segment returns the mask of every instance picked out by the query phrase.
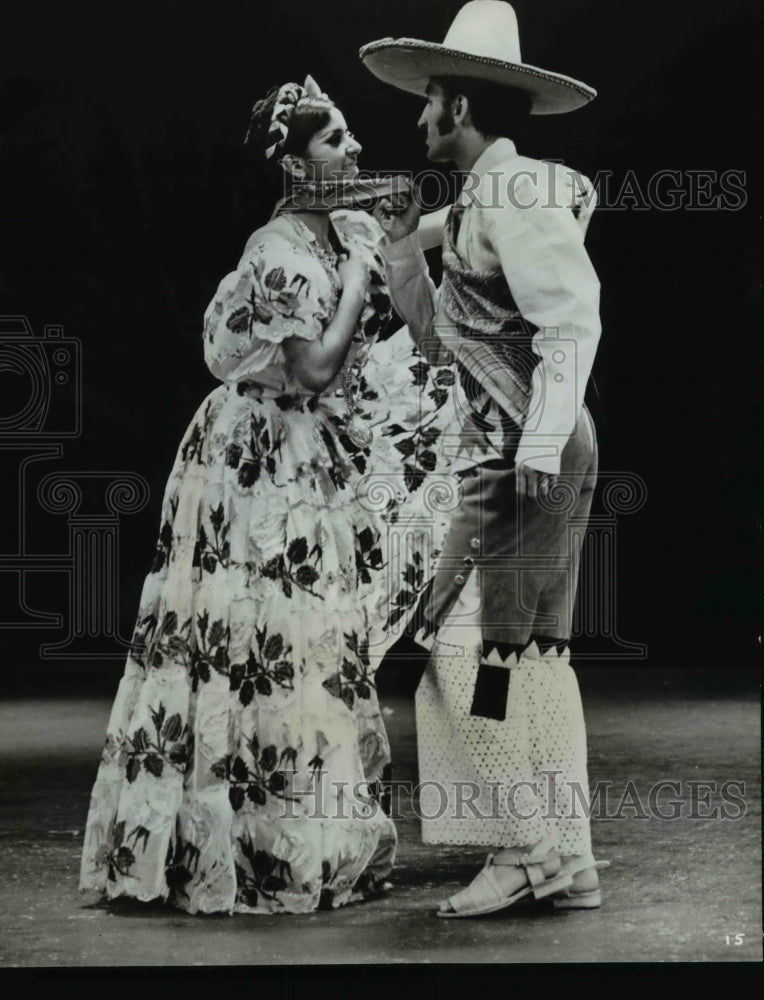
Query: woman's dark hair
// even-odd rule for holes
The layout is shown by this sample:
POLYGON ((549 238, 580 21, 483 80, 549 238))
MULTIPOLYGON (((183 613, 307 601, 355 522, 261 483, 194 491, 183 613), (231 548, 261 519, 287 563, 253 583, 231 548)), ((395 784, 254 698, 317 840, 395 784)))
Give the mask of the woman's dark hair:
POLYGON ((484 80, 465 77, 448 76, 432 78, 432 82, 436 83, 443 89, 443 105, 449 105, 457 96, 461 95, 468 99, 471 119, 476 130, 485 136, 509 136, 523 123, 530 113, 532 101, 530 94, 518 89, 484 80))
POLYGON ((272 181, 278 184, 283 184, 285 176, 278 162, 283 154, 288 153, 298 156, 303 156, 312 137, 330 123, 330 112, 334 105, 328 98, 318 97, 304 97, 295 107, 289 122, 288 133, 283 145, 270 159, 265 160, 265 152, 272 141, 269 136, 273 111, 280 88, 277 86, 272 88, 264 98, 256 102, 252 110, 249 126, 245 139, 245 147, 253 159, 263 163, 272 181))

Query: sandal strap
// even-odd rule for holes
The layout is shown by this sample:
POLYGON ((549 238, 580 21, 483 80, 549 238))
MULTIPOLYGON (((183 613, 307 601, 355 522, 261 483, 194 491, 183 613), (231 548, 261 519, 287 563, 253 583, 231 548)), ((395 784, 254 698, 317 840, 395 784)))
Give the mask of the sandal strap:
POLYGON ((501 903, 505 896, 491 872, 491 855, 489 855, 485 866, 478 873, 469 885, 449 898, 448 903, 456 913, 483 908, 488 905, 501 903))
POLYGON ((535 888, 547 881, 547 877, 544 873, 541 864, 529 864, 523 866, 530 885, 535 888))
POLYGON ((529 851, 522 851, 518 850, 512 851, 500 861, 490 856, 494 865, 522 867, 527 870, 529 866, 539 866, 544 863, 559 858, 559 853, 551 838, 546 838, 529 851))
POLYGON ((564 872, 572 876, 589 869, 602 870, 610 867, 610 861, 604 860, 596 860, 591 852, 573 857, 564 863, 562 867, 564 872))
POLYGON ((559 854, 551 838, 547 838, 528 851, 519 851, 513 852, 500 862, 492 862, 501 866, 523 867, 530 887, 535 890, 540 886, 548 882, 550 877, 554 877, 554 873, 548 874, 544 872, 542 864, 557 861, 557 873, 561 868, 559 854))

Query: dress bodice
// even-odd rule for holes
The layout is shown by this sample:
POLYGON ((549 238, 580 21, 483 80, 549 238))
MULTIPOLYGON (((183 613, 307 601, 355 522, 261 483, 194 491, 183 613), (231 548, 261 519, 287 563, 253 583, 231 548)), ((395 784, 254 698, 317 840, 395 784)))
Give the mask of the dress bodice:
MULTIPOLYGON (((213 375, 226 383, 256 385, 266 394, 314 395, 297 380, 283 349, 283 341, 292 336, 314 341, 321 336, 333 317, 337 307, 340 285, 335 266, 321 261, 306 247, 296 245, 267 224, 250 237, 237 268, 223 279, 205 314, 204 327, 205 360, 213 375)), ((368 256, 372 274, 372 280, 350 349, 349 360, 360 365, 368 348, 391 313, 382 264, 376 253, 382 230, 365 212, 338 211, 332 214, 332 222, 344 248, 355 249, 368 256)), ((340 385, 336 378, 325 392, 334 396, 340 385)))

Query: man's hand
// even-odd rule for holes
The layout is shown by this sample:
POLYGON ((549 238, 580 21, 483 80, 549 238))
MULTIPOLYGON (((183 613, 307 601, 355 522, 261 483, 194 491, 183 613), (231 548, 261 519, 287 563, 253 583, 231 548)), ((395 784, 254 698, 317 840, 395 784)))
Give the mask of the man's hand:
POLYGON ((371 213, 385 233, 389 242, 395 242, 407 236, 417 229, 421 210, 418 197, 419 189, 415 185, 413 189, 381 198, 371 213))
POLYGON ((549 491, 554 485, 556 477, 550 474, 541 472, 522 463, 516 466, 516 490, 518 495, 535 498, 539 496, 543 498, 547 496, 549 491))

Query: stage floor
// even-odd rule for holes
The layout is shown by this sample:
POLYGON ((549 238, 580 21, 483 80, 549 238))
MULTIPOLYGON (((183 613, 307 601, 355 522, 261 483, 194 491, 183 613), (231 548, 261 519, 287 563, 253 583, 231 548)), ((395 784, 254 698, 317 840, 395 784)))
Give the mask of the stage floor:
MULTIPOLYGON (((492 963, 761 961, 760 709, 756 676, 733 671, 702 674, 621 667, 580 672, 589 739, 590 782, 602 792, 592 825, 596 854, 613 864, 602 876, 604 901, 600 911, 568 912, 514 908, 485 920, 440 921, 431 914, 439 900, 467 881, 485 857, 482 849, 423 847, 412 803, 400 796, 399 849, 394 891, 384 900, 306 916, 191 916, 159 906, 96 905, 76 892, 82 832, 110 704, 100 696, 0 700, 0 964, 5 967, 317 965, 372 963, 492 963), (661 782, 679 782, 679 794, 666 785, 651 802, 650 790, 661 782)), ((417 783, 413 701, 399 697, 389 700, 387 721, 394 752, 396 780, 417 783)))

